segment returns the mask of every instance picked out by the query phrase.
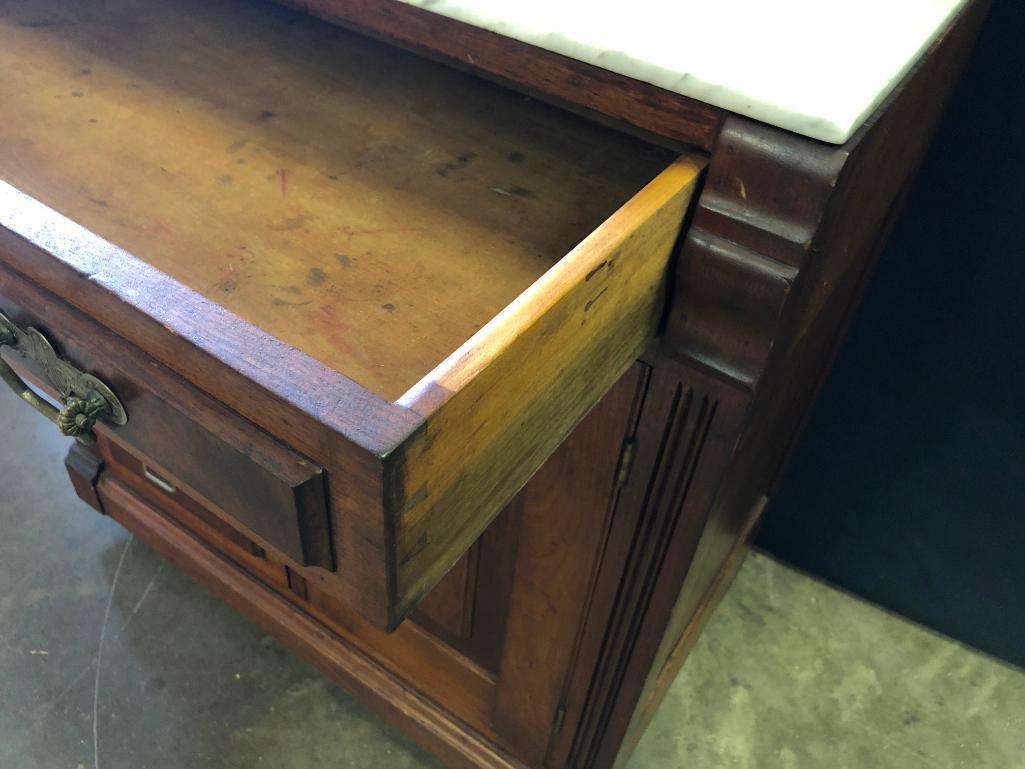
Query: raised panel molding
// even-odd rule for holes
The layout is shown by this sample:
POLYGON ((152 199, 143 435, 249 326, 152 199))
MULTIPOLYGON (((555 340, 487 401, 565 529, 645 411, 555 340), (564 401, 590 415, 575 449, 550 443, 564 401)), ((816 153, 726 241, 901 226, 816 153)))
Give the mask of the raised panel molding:
POLYGON ((725 122, 676 268, 674 290, 665 339, 666 350, 675 357, 725 377, 751 390, 756 387, 779 333, 783 311, 794 286, 814 250, 815 238, 850 151, 845 147, 826 146, 746 119, 732 118, 725 122))
POLYGON ((621 492, 603 557, 603 564, 623 564, 621 569, 601 569, 565 701, 566 727, 552 744, 546 765, 588 769, 595 765, 606 735, 617 732, 617 694, 629 685, 634 661, 644 656, 643 629, 656 598, 655 589, 666 570, 689 560, 688 543, 696 543, 723 467, 729 461, 749 397, 743 389, 714 376, 688 368, 663 356, 658 358, 636 436, 637 452, 633 471, 621 492))
POLYGON ((603 641, 596 672, 583 714, 584 727, 579 731, 568 764, 573 767, 590 767, 609 718, 615 700, 606 695, 619 689, 626 671, 623 663, 631 657, 655 582, 664 562, 673 531, 678 522, 702 458, 707 437, 716 418, 719 402, 713 394, 696 391, 690 383, 678 382, 671 397, 666 422, 666 428, 659 446, 655 474, 648 483, 637 536, 632 542, 621 588, 612 611, 610 632, 603 641))

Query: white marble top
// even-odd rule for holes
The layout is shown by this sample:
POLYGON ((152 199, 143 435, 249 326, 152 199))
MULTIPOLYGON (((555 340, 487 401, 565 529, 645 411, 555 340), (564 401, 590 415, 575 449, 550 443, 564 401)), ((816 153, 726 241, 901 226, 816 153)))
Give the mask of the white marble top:
POLYGON ((934 40, 966 0, 636 0, 612 2, 601 0, 402 0, 431 11, 823 141, 842 143, 855 131, 934 40))

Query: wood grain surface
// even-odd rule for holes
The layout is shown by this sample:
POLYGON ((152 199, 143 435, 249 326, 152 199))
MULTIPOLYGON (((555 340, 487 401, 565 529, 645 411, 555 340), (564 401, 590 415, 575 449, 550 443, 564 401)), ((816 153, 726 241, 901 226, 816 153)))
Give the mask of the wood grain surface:
MULTIPOLYGON (((721 122, 729 113, 721 108, 474 26, 395 0, 278 0, 341 24, 501 83, 626 131, 634 131, 658 141, 680 142, 707 150, 713 147, 721 122)), ((701 33, 697 30, 681 30, 681 35, 701 33)), ((646 23, 641 19, 627 23, 646 23)))
MULTIPOLYGON (((324 592, 313 580, 304 580, 274 549, 260 547, 248 533, 225 523, 215 511, 185 488, 170 492, 146 479, 142 461, 101 434, 98 455, 85 470, 92 484, 78 487, 80 494, 93 495, 126 527, 145 526, 141 536, 220 595, 228 583, 236 587, 227 599, 246 612, 287 602, 295 609, 286 636, 301 638, 341 659, 347 649, 358 650, 378 676, 392 676, 435 708, 435 716, 449 725, 440 744, 424 743, 444 757, 453 746, 459 751, 478 741, 534 767, 544 755, 562 698, 564 681, 576 658, 580 624, 592 590, 594 574, 607 548, 611 515, 623 484, 618 469, 623 445, 634 432, 647 388, 649 367, 638 362, 614 385, 486 533, 476 548, 477 572, 453 603, 469 620, 458 636, 438 626, 437 618, 421 610, 390 634, 369 625, 344 602, 324 592), (235 576, 225 580, 226 566, 235 576)), ((443 605, 453 597, 448 581, 461 575, 456 569, 435 590, 436 601, 422 604, 422 610, 443 605)), ((422 738, 405 713, 385 712, 403 728, 422 738)), ((465 760, 455 766, 491 767, 487 752, 465 760)), ((316 665, 321 661, 310 645, 299 644, 297 651, 316 665)), ((358 696, 366 697, 372 706, 384 692, 356 689, 358 696)), ((353 681, 329 672, 335 679, 350 687, 353 681)))
POLYGON ((392 401, 473 334, 671 161, 671 155, 484 82, 286 9, 231 0, 126 0, 0 2, 0 102, 0 177, 246 320, 392 401))
MULTIPOLYGON (((472 578, 468 559, 426 613, 450 637, 444 641, 409 621, 389 635, 363 621, 391 624, 454 564, 495 513, 611 384, 602 378, 630 365, 659 315, 666 255, 680 226, 698 158, 685 158, 657 179, 390 408, 423 421, 402 424, 404 437, 388 451, 360 453, 356 470, 319 444, 322 434, 291 426, 283 409, 275 424, 328 469, 353 473, 345 495, 332 483, 344 563, 359 560, 359 579, 345 575, 347 591, 329 595, 312 570, 298 570, 186 509, 175 510, 139 479, 138 467, 107 450, 104 473, 87 457, 72 458, 81 494, 95 494, 105 510, 455 767, 605 769, 622 765, 737 563, 819 388, 977 28, 985 3, 975 2, 849 145, 835 149, 748 120, 726 120, 671 284, 674 291, 661 343, 583 421, 513 503, 515 535, 506 539, 512 581, 472 578), (483 591, 509 590, 503 631, 486 639, 498 665, 484 664, 470 642, 483 591), (632 464, 615 451, 630 443, 632 464)), ((23 248, 14 266, 40 282, 46 277, 23 248)), ((32 301, 35 311, 54 317, 44 298, 32 301)), ((1 268, 0 289, 13 284, 1 268)))
POLYGON ((395 496, 387 500, 394 514, 398 617, 424 594, 467 548, 588 411, 635 360, 655 336, 661 312, 669 259, 703 166, 703 155, 683 155, 520 297, 399 401, 428 421, 421 439, 411 441, 393 458, 395 496))

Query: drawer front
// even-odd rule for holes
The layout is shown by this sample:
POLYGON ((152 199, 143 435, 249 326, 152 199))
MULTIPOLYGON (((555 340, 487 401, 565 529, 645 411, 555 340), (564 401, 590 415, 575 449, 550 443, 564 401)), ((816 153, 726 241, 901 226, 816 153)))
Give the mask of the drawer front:
MULTIPOLYGON (((36 328, 52 345, 61 358, 105 383, 123 404, 128 421, 116 426, 101 416, 94 429, 104 442, 149 459, 169 485, 185 488, 227 520, 235 522, 300 565, 332 568, 333 562, 322 471, 192 387, 134 347, 0 265, 0 311, 20 329, 36 328)), ((56 401, 60 395, 46 366, 10 346, 0 348, 11 370, 56 401)), ((16 397, 4 391, 0 397, 16 397)))
POLYGON ((151 458, 161 476, 168 479, 173 486, 186 489, 230 520, 238 522, 266 543, 300 565, 332 568, 322 470, 268 441, 262 453, 249 447, 232 443, 155 397, 143 397, 125 427, 110 430, 111 440, 151 458))
POLYGON ((102 498, 104 489, 115 483, 121 485, 201 540, 207 545, 228 558, 262 581, 279 589, 287 589, 289 582, 289 567, 267 558, 267 551, 235 526, 225 520, 186 488, 178 486, 174 480, 150 460, 138 457, 119 445, 101 438, 99 448, 104 467, 96 486, 97 492, 102 498))

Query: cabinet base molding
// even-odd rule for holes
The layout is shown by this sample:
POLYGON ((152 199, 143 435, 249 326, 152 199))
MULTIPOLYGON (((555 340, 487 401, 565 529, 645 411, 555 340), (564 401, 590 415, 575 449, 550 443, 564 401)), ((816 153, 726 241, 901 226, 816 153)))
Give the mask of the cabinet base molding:
MULTIPOLYGON (((144 501, 117 479, 108 475, 101 481, 99 489, 105 512, 122 526, 304 660, 453 769, 543 769, 523 763, 510 755, 501 745, 467 727, 463 722, 342 637, 271 588, 238 568, 144 501)), ((747 537, 738 543, 712 583, 699 611, 694 615, 659 675, 658 693, 642 706, 649 719, 683 660, 743 562, 749 548, 747 537)), ((750 518, 749 536, 760 516, 760 509, 750 518)))
POLYGON ((326 676, 455 769, 529 769, 491 742, 469 730, 451 715, 317 620, 299 609, 266 585, 233 566, 229 561, 209 549, 193 536, 166 518, 116 480, 104 479, 100 487, 108 515, 267 633, 280 641, 326 676))

